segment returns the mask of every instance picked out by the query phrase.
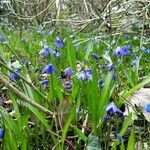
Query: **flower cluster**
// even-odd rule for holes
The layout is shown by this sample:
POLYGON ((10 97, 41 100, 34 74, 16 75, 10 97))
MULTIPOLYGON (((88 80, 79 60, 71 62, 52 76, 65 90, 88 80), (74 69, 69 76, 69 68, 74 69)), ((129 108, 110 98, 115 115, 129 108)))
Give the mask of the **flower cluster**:
POLYGON ((130 53, 130 51, 129 51, 127 46, 123 46, 121 47, 117 47, 113 52, 114 55, 119 56, 123 56, 131 54, 130 53))

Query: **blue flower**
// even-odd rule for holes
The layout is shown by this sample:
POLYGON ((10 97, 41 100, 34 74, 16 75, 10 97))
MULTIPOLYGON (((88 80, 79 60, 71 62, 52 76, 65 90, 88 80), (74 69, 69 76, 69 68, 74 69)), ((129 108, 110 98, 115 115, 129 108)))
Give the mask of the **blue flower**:
POLYGON ((124 34, 124 38, 127 39, 129 38, 129 35, 128 34, 124 34))
POLYGON ((71 90, 72 89, 72 85, 68 84, 69 85, 65 85, 64 88, 67 90, 71 90))
POLYGON ((86 69, 86 72, 90 75, 92 75, 92 69, 86 69))
POLYGON ((56 74, 56 70, 54 66, 52 64, 48 64, 42 71, 42 74, 46 73, 49 74, 53 73, 56 74))
POLYGON ((107 65, 106 67, 110 72, 113 68, 113 64, 111 63, 107 65))
POLYGON ((50 54, 55 54, 57 52, 49 48, 47 44, 45 44, 43 49, 37 54, 47 56, 50 54))
POLYGON ((104 119, 104 122, 108 122, 106 121, 109 119, 107 115, 105 115, 103 119, 104 119))
POLYGON ((9 77, 10 77, 10 80, 14 81, 14 80, 18 80, 19 79, 19 76, 21 74, 20 71, 17 68, 16 73, 10 73, 10 76, 9 77), (17 74, 16 74, 17 73, 17 74), (19 74, 19 75, 18 75, 19 74))
POLYGON ((114 73, 112 77, 112 80, 116 80, 117 79, 117 75, 114 73))
POLYGON ((64 70, 64 74, 68 76, 71 76, 73 73, 72 69, 69 67, 68 67, 64 70))
POLYGON ((85 71, 80 71, 77 76, 78 76, 79 81, 80 80, 87 81, 88 80, 88 76, 85 71))
POLYGON ((114 103, 115 102, 111 102, 107 107, 106 110, 109 115, 112 116, 116 113, 120 116, 123 116, 123 112, 119 109, 118 109, 114 103))
POLYGON ((0 128, 0 138, 3 138, 4 136, 4 129, 2 128, 0 128))
POLYGON ((3 35, 0 35, 0 41, 3 42, 5 41, 5 39, 3 35))
POLYGON ((116 112, 117 108, 114 103, 115 102, 111 102, 107 107, 106 109, 107 113, 111 116, 116 112))
POLYGON ((50 81, 46 79, 40 82, 44 89, 46 88, 49 82, 50 81))
POLYGON ((99 78, 98 83, 99 88, 102 88, 104 85, 103 81, 100 79, 99 78))
POLYGON ((113 54, 117 55, 115 56, 120 56, 129 55, 130 53, 127 46, 121 46, 123 47, 118 47, 114 50, 113 54))
POLYGON ((121 134, 117 133, 116 134, 116 135, 120 142, 123 142, 123 139, 121 134))
POLYGON ((144 108, 146 111, 146 112, 150 113, 150 103, 146 105, 145 104, 144 108))
POLYGON ((99 58, 97 54, 93 53, 92 56, 94 59, 99 60, 99 58))
POLYGON ((57 36, 55 43, 56 41, 56 45, 58 48, 62 48, 64 44, 62 40, 58 37, 57 36))
POLYGON ((136 59, 132 61, 131 64, 132 66, 136 66, 138 62, 138 60, 136 59))
POLYGON ((57 58, 60 58, 61 57, 61 53, 59 52, 57 52, 56 55, 57 58))
POLYGON ((81 110, 79 109, 81 108, 76 108, 76 113, 79 114, 81 110))
POLYGON ((48 55, 50 51, 49 47, 47 47, 49 46, 45 47, 37 54, 41 55, 48 56, 48 55))

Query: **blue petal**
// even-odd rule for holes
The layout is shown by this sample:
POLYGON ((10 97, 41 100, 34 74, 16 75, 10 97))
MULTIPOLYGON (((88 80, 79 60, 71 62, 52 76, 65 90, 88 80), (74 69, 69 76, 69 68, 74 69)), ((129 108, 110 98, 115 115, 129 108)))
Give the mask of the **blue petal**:
POLYGON ((0 138, 3 138, 4 136, 4 129, 2 128, 0 128, 0 138))
POLYGON ((99 60, 99 59, 98 55, 94 53, 93 55, 92 53, 92 57, 97 60, 99 60))
POLYGON ((150 113, 150 103, 146 105, 145 104, 144 108, 146 111, 146 112, 150 113))
POLYGON ((40 82, 44 89, 45 87, 46 89, 47 84, 48 86, 49 80, 45 79, 47 80, 44 80, 40 82))
POLYGON ((5 41, 5 39, 3 35, 0 35, 0 41, 3 42, 5 41))
POLYGON ((71 90, 72 89, 72 85, 68 84, 70 85, 65 85, 65 87, 64 88, 68 90, 71 90))
POLYGON ((56 70, 54 66, 52 64, 48 64, 42 71, 42 74, 46 73, 51 74, 52 73, 56 74, 56 70))
POLYGON ((13 80, 18 80, 19 78, 19 76, 15 73, 10 73, 10 80, 15 81, 13 80))
POLYGON ((69 67, 64 70, 64 74, 68 76, 71 76, 73 73, 72 69, 69 67))
POLYGON ((80 80, 84 80, 84 81, 88 80, 88 77, 86 73, 84 72, 86 71, 81 71, 80 73, 79 71, 78 78, 80 80))
POLYGON ((61 53, 59 52, 57 52, 56 55, 57 58, 60 58, 61 57, 61 53))
POLYGON ((56 45, 58 48, 62 48, 63 46, 63 42, 58 36, 56 39, 56 45))
POLYGON ((108 116, 106 114, 103 119, 104 119, 104 123, 105 122, 108 120, 108 116))

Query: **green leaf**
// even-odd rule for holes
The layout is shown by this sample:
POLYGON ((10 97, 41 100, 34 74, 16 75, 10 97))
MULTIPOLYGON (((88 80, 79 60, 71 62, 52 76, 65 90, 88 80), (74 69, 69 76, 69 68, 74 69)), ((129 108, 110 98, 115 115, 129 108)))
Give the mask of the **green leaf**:
POLYGON ((76 50, 74 46, 71 41, 72 40, 68 41, 67 50, 68 55, 68 59, 70 67, 74 70, 76 70, 76 50))
POLYGON ((86 52, 85 56, 85 60, 88 60, 89 56, 91 51, 93 51, 93 43, 91 42, 89 42, 86 52))
POLYGON ((84 133, 82 133, 82 131, 76 127, 74 127, 74 129, 78 136, 85 142, 86 142, 88 138, 86 137, 84 133))
POLYGON ((68 129, 71 124, 72 119, 73 121, 75 111, 73 108, 73 110, 70 114, 64 126, 62 134, 62 145, 64 145, 64 143, 67 133, 68 129))
POLYGON ((12 132, 16 135, 17 139, 19 139, 21 143, 21 146, 23 149, 26 148, 27 144, 26 146, 27 142, 26 144, 27 138, 26 137, 20 129, 16 122, 10 117, 12 116, 9 116, 7 112, 6 112, 2 109, 0 109, 1 114, 2 114, 7 125, 9 129, 11 129, 12 132))
POLYGON ((132 130, 129 138, 128 143, 127 149, 130 150, 134 150, 135 148, 135 134, 133 130, 132 130))

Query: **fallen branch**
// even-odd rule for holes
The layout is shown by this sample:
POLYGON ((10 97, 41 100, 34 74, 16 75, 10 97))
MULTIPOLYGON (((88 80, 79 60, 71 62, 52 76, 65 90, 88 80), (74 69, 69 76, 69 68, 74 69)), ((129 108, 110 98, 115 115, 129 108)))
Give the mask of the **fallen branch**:
POLYGON ((39 110, 45 113, 50 115, 54 115, 55 114, 51 111, 45 108, 39 104, 37 103, 33 100, 26 96, 25 94, 20 91, 15 87, 1 75, 1 72, 0 75, 0 81, 9 89, 14 93, 24 100, 26 102, 30 104, 39 110))

